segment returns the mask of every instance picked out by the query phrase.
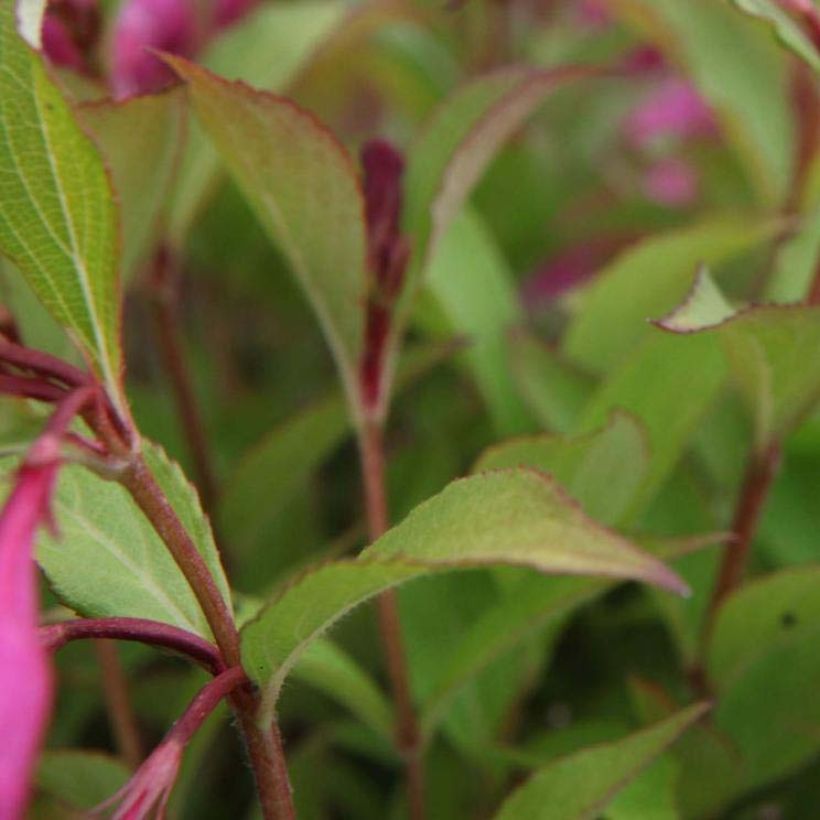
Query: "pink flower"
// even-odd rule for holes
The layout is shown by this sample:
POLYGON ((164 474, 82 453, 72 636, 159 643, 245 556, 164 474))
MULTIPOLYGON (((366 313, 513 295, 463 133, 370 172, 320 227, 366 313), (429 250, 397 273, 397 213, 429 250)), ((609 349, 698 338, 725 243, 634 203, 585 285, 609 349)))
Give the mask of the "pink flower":
POLYGON ((257 5, 258 0, 217 0, 214 15, 216 27, 224 28, 234 24, 257 5))
POLYGON ((642 188, 647 198, 661 205, 672 207, 684 207, 692 204, 697 198, 699 191, 699 175, 697 169, 687 162, 676 158, 670 158, 659 161, 648 169, 642 181, 642 188))
POLYGON ((114 26, 113 39, 112 83, 115 96, 122 97, 156 91, 173 81, 173 73, 149 51, 154 49, 190 57, 195 54, 198 44, 196 5, 194 0, 127 0, 120 10, 114 26))
POLYGON ((142 820, 154 814, 158 818, 164 818, 168 802, 179 772, 184 746, 172 737, 162 742, 143 763, 127 783, 115 794, 98 807, 94 813, 99 813, 115 803, 120 802, 112 820, 142 820))
POLYGON ((606 0, 579 0, 576 10, 576 16, 579 22, 583 27, 591 29, 599 29, 606 28, 611 22, 611 15, 606 0))
POLYGON ((550 302, 567 292, 577 288, 593 276, 607 259, 614 248, 614 243, 610 241, 596 240, 563 249, 537 269, 523 284, 521 292, 524 303, 532 308, 550 302))
POLYGON ((56 65, 80 72, 89 72, 92 61, 90 55, 96 46, 101 28, 100 15, 97 0, 50 0, 43 20, 42 39, 43 51, 50 61, 56 65))
POLYGON ((42 41, 43 51, 48 59, 55 65, 78 71, 83 71, 85 67, 85 58, 81 51, 74 41, 66 24, 59 18, 48 13, 43 20, 42 41))
POLYGON ((33 447, 30 455, 18 473, 14 487, 0 515, 0 739, 0 820, 15 820, 23 816, 29 795, 31 778, 51 708, 53 683, 48 657, 38 638, 38 586, 33 551, 35 533, 41 523, 50 521, 49 507, 59 463, 58 438, 45 434, 33 447))
POLYGON ((655 87, 631 113, 625 121, 624 128, 628 140, 634 148, 644 148, 659 139, 667 137, 675 137, 681 139, 711 135, 715 129, 715 121, 711 111, 693 85, 687 81, 676 78, 669 78, 655 87))

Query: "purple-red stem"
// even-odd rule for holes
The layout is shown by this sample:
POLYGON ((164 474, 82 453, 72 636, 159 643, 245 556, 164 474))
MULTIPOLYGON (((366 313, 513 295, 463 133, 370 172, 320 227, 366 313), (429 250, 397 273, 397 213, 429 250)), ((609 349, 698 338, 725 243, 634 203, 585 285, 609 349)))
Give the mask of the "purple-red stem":
POLYGON ((732 541, 727 545, 711 601, 709 612, 709 623, 713 622, 715 614, 723 602, 741 583, 746 566, 751 544, 756 532, 767 497, 780 463, 780 444, 776 442, 759 451, 755 451, 750 458, 735 509, 732 527, 732 541))
MULTIPOLYGON (((120 479, 162 539, 188 581, 210 626, 226 668, 241 666, 239 635, 228 603, 224 600, 205 562, 178 516, 149 470, 142 456, 136 455, 120 479)), ((259 700, 257 693, 249 687, 237 689, 231 699, 239 720, 255 776, 260 803, 266 820, 294 820, 295 814, 281 740, 277 725, 261 729, 256 722, 259 700)))
POLYGON ((205 720, 218 705, 222 699, 230 694, 247 679, 241 666, 236 666, 222 672, 202 688, 189 705, 183 714, 174 724, 165 740, 172 739, 177 742, 183 747, 188 744, 205 720))
POLYGON ((83 619, 71 620, 41 627, 39 633, 44 644, 49 650, 55 651, 72 641, 80 639, 113 639, 139 642, 179 652, 191 658, 213 674, 218 674, 224 670, 223 662, 215 646, 199 636, 174 626, 146 619, 118 617, 99 619, 83 619))
POLYGON ((129 695, 128 684, 118 653, 116 644, 109 640, 95 639, 93 643, 100 671, 103 691, 108 717, 118 750, 123 760, 131 770, 135 770, 142 760, 142 745, 138 726, 129 695))
MULTIPOLYGON (((379 623, 396 712, 396 744, 405 762, 410 820, 422 820, 425 816, 425 784, 421 737, 413 704, 396 594, 393 589, 380 594, 377 603, 379 623)), ((385 479, 385 459, 382 426, 378 421, 367 420, 359 436, 367 520, 370 537, 374 541, 386 531, 389 525, 385 479)))
POLYGON ((179 281, 178 270, 170 249, 162 246, 155 255, 153 276, 151 280, 153 301, 155 309, 155 323, 163 362, 170 384, 184 436, 187 441, 204 507, 213 513, 217 491, 207 438, 199 406, 182 351, 179 329, 178 295, 179 281))

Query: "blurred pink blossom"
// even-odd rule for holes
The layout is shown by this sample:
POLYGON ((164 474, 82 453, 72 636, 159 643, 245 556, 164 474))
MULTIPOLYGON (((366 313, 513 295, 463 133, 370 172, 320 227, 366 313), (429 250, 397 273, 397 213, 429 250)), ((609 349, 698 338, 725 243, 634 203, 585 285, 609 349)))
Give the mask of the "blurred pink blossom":
POLYGON ((612 21, 611 15, 606 0, 579 0, 576 7, 576 18, 583 27, 594 29, 606 28, 612 21))
POLYGON ((583 284, 597 272, 616 247, 616 242, 609 240, 595 240, 563 249, 540 266, 522 285, 522 298, 527 306, 534 307, 551 301, 583 284))
POLYGON ((42 45, 43 51, 50 61, 55 65, 77 71, 83 71, 85 67, 85 59, 83 53, 73 39, 71 33, 64 21, 55 16, 48 14, 44 17, 42 33, 42 45))
POLYGON ((43 51, 53 64, 80 72, 89 72, 93 60, 91 55, 97 44, 101 29, 100 13, 97 0, 49 0, 43 20, 42 37, 43 51))
POLYGON ((156 91, 173 81, 173 74, 150 50, 160 50, 191 58, 196 52, 198 44, 197 14, 195 0, 126 0, 120 10, 114 26, 113 37, 112 84, 115 95, 120 98, 136 94, 156 91))
POLYGON ((58 467, 58 440, 53 436, 46 435, 35 444, 30 456, 17 475, 15 485, 0 515, 0 739, 0 820, 17 820, 24 815, 29 795, 31 779, 51 707, 53 682, 48 657, 38 638, 38 584, 33 555, 35 533, 41 523, 50 521, 49 507, 58 467))
POLYGON ((642 188, 647 198, 661 205, 672 207, 684 207, 693 203, 698 196, 700 184, 699 173, 695 167, 682 159, 674 158, 667 158, 656 163, 647 170, 642 181, 642 188))
POLYGON ((214 14, 216 26, 220 28, 228 27, 238 21, 250 11, 258 4, 258 0, 217 0, 214 14))
POLYGON ((680 139, 711 135, 715 130, 715 119, 710 109, 693 85, 687 81, 677 78, 668 78, 653 88, 628 116, 624 124, 624 130, 628 141, 634 148, 643 148, 660 138, 669 137, 676 137, 680 139))

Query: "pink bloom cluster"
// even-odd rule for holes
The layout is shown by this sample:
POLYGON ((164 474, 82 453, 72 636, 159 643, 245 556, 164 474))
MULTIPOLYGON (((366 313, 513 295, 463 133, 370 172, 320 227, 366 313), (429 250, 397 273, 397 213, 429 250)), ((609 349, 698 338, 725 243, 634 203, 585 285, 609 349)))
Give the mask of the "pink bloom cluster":
POLYGON ((159 90, 173 80, 172 72, 150 51, 164 51, 191 58, 200 50, 212 32, 235 23, 255 6, 257 0, 216 0, 209 19, 200 11, 201 5, 195 0, 126 0, 115 23, 113 37, 112 84, 115 96, 122 97, 159 90))
MULTIPOLYGON (((114 21, 111 45, 111 88, 118 98, 157 91, 173 81, 173 74, 151 51, 164 51, 188 57, 195 56, 212 35, 238 21, 256 5, 259 0, 213 0, 212 5, 194 0, 124 0, 114 21)), ((98 0, 50 0, 43 24, 43 51, 54 64, 91 74, 91 54, 97 45, 99 32, 98 0)))

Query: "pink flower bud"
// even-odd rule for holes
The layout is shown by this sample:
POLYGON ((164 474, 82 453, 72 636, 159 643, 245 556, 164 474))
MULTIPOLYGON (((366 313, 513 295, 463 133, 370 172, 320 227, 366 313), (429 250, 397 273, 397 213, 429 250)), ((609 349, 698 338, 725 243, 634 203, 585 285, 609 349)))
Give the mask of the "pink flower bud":
POLYGON ((699 193, 700 181, 697 169, 690 164, 680 159, 671 158, 660 161, 649 168, 643 178, 642 187, 647 198, 661 205, 672 207, 685 207, 690 205, 696 200, 699 193))
POLYGON ((89 72, 92 61, 91 54, 96 46, 101 29, 99 9, 96 0, 50 0, 43 20, 42 39, 43 51, 50 61, 56 65, 80 72, 89 72))
POLYGON ((682 139, 712 135, 715 130, 715 122, 713 114, 693 85, 685 80, 670 78, 656 86, 630 114, 626 120, 624 127, 627 139, 634 148, 643 148, 660 138, 671 137, 682 139))
POLYGON ((23 816, 29 795, 31 779, 52 703, 52 676, 47 655, 38 638, 38 592, 36 568, 33 559, 34 537, 39 524, 50 521, 49 506, 58 467, 57 441, 50 435, 39 440, 26 463, 18 473, 15 485, 0 515, 0 738, 0 820, 15 820, 23 816))
POLYGON ((400 230, 404 160, 398 150, 385 140, 373 140, 364 145, 361 153, 368 247, 368 261, 371 277, 370 291, 368 298, 363 357, 361 364, 360 379, 364 403, 369 410, 377 407, 382 399, 386 345, 392 322, 393 304, 401 289, 409 255, 409 245, 400 230))
POLYGON ((120 97, 156 91, 173 81, 173 73, 149 50, 154 49, 190 57, 194 55, 198 44, 195 0, 126 0, 120 11, 114 26, 113 40, 112 83, 115 96, 120 97))
POLYGON ((119 803, 112 820, 142 820, 151 816, 164 817, 168 801, 178 775, 184 747, 173 737, 162 742, 143 763, 127 783, 115 794, 98 807, 93 813, 100 813, 115 803, 119 803))

